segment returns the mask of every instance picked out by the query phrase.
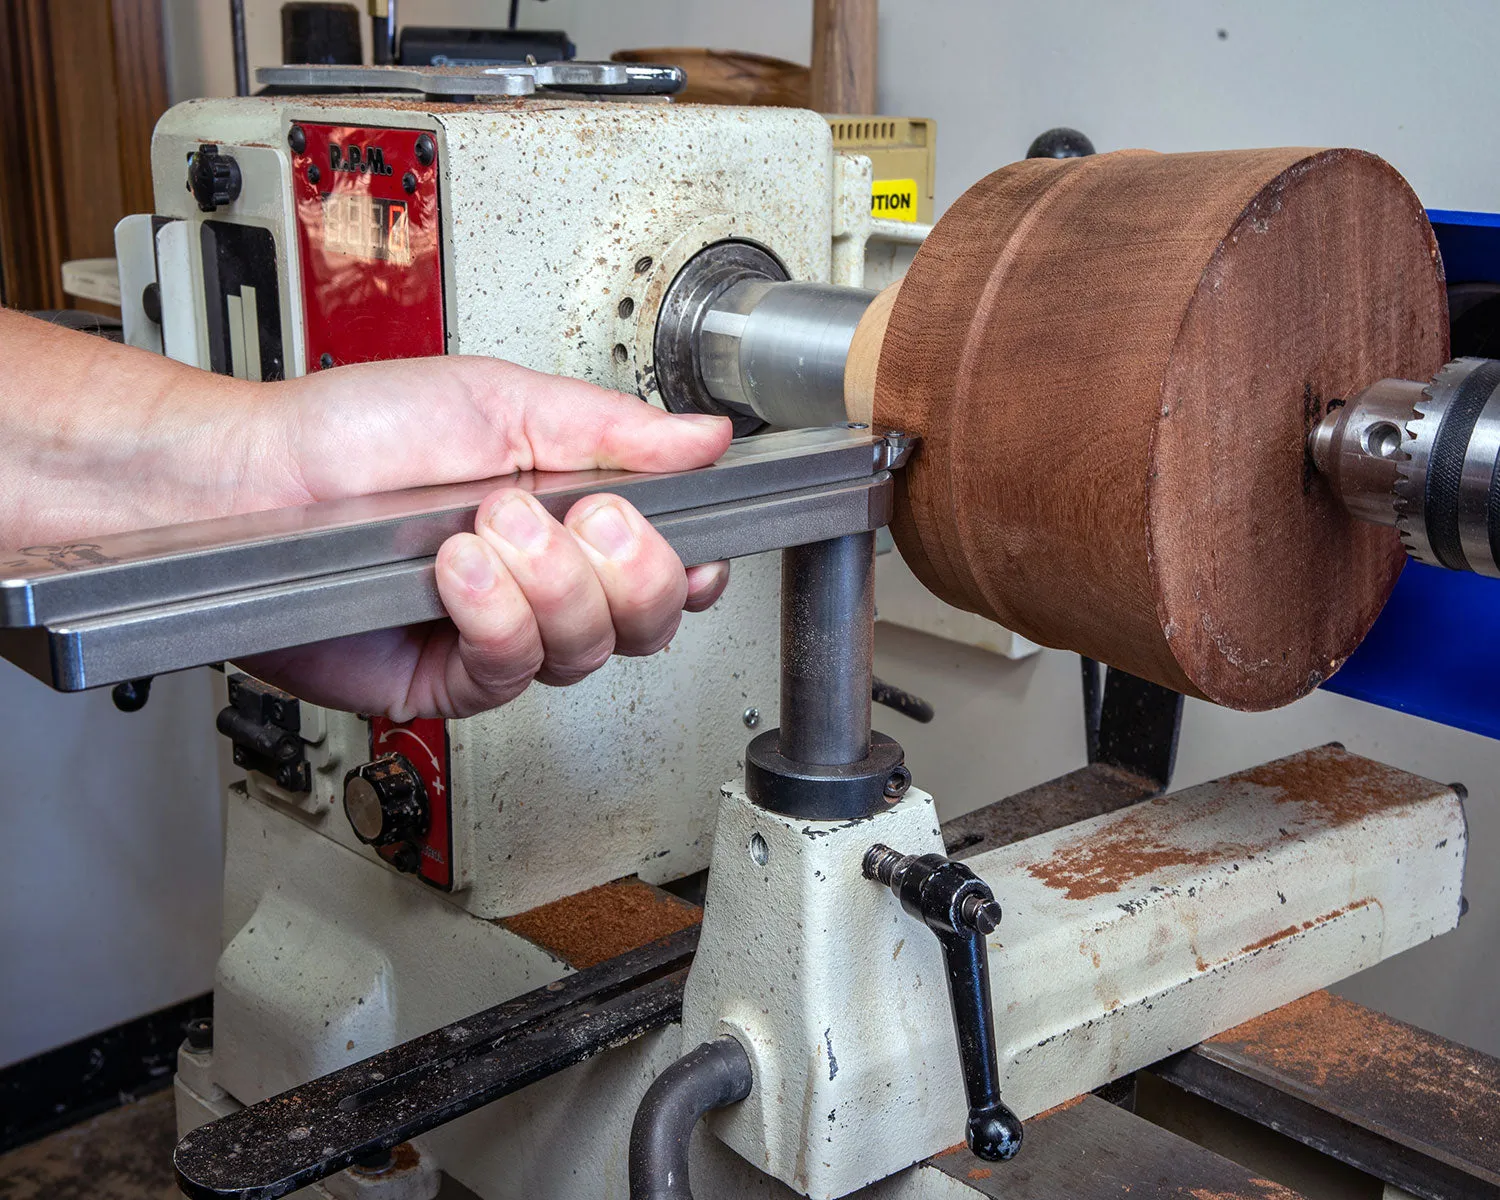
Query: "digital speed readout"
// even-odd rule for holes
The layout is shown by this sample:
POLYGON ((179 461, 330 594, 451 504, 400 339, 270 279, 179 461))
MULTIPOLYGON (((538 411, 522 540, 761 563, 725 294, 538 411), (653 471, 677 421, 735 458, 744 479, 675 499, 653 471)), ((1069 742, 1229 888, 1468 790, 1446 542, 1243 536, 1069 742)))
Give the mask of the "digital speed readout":
POLYGON ((362 192, 332 192, 322 196, 322 247, 327 252, 347 255, 366 261, 388 262, 400 266, 409 266, 413 260, 407 203, 401 200, 378 198, 362 192))

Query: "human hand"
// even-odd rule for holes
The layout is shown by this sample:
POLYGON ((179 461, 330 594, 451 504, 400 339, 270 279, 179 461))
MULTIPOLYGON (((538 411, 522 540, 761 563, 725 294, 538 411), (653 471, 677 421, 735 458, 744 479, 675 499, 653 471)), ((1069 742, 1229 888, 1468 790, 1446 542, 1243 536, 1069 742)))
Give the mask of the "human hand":
MULTIPOLYGON (((577 682, 616 655, 648 655, 662 649, 676 631, 682 611, 701 611, 715 602, 728 582, 727 563, 684 568, 672 548, 628 502, 611 495, 586 496, 559 523, 526 491, 502 487, 480 505, 475 531, 450 537, 437 555, 437 589, 451 620, 366 634, 255 657, 244 664, 252 672, 315 704, 409 719, 421 715, 463 717, 508 702, 535 680, 555 686, 577 682)), ((683 470, 713 462, 729 444, 730 424, 719 417, 673 416, 639 401, 573 379, 544 375, 496 360, 454 357, 349 366, 264 388, 277 391, 283 445, 269 457, 287 471, 277 503, 295 503, 529 470, 575 470, 599 467, 651 471, 683 470)))
MULTIPOLYGON (((731 434, 727 419, 670 415, 631 397, 487 358, 447 357, 348 366, 281 383, 251 385, 0 310, 0 446, 0 548, 19 547, 427 484, 483 479, 523 470, 576 470, 597 467, 669 472, 708 464, 725 451, 731 434)), ((708 608, 727 585, 727 564, 707 564, 685 572, 675 553, 629 504, 613 496, 587 496, 559 524, 525 493, 501 488, 481 506, 475 532, 449 538, 437 557, 437 584, 451 619, 257 656, 246 668, 312 703, 398 718, 469 715, 515 698, 534 678, 553 685, 575 682, 617 654, 648 655, 668 643, 683 612, 708 608)))

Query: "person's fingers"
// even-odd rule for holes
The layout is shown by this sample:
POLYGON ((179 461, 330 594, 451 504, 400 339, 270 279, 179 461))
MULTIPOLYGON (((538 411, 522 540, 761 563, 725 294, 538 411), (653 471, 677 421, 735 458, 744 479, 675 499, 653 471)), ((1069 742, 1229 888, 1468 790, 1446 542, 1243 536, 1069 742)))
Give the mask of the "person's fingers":
POLYGON ((440 597, 458 632, 456 655, 450 653, 441 668, 444 708, 454 714, 469 714, 506 703, 524 691, 544 663, 543 639, 530 602, 495 547, 479 535, 463 533, 448 538, 437 555, 436 578, 440 597))
POLYGON ((662 536, 628 503, 612 495, 598 495, 580 500, 570 511, 564 523, 578 541, 603 587, 615 632, 615 651, 625 655, 649 655, 664 647, 676 631, 688 592, 686 575, 678 557, 662 536))
POLYGON ((477 534, 494 549, 530 606, 542 643, 543 659, 535 677, 545 683, 560 685, 576 682, 604 664, 613 652, 615 641, 610 609, 601 581, 580 545, 530 494, 514 488, 497 491, 481 505, 476 526, 477 534))
POLYGON ((685 470, 707 465, 724 453, 732 437, 732 426, 728 418, 701 414, 671 414, 636 397, 609 392, 578 380, 548 376, 545 388, 535 383, 523 390, 525 437, 537 470, 579 469, 592 466, 654 472, 685 470))
POLYGON ((730 576, 729 562, 719 561, 695 566, 687 570, 687 597, 683 607, 685 611, 695 613, 704 611, 713 606, 722 595, 728 584, 730 576))
POLYGON ((687 470, 713 462, 727 448, 732 432, 728 418, 671 414, 636 397, 610 391, 584 381, 537 372, 503 361, 472 355, 346 365, 273 385, 279 432, 255 472, 282 480, 267 503, 288 504, 436 483, 480 479, 528 470, 575 470, 599 467, 649 471, 687 470))

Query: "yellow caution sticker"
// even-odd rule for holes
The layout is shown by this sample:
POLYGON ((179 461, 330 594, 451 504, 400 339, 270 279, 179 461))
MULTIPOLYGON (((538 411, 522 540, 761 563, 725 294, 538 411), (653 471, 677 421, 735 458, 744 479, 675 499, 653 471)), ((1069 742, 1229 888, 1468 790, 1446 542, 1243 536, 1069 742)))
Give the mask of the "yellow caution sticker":
POLYGON ((875 218, 916 222, 918 209, 918 185, 915 179, 874 180, 872 190, 872 213, 875 218))

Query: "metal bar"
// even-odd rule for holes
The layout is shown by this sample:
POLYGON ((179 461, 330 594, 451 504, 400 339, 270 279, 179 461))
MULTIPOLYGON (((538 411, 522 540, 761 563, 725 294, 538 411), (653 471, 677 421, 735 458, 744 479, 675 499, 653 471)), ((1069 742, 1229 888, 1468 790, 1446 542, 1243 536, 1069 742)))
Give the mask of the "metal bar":
POLYGON ((236 96, 244 97, 250 94, 245 4, 245 0, 230 0, 230 9, 232 44, 236 87, 236 96))
MULTIPOLYGON (((0 630, 0 654, 60 691, 82 690, 314 642, 437 619, 445 615, 435 583, 434 557, 426 557, 142 608, 135 608, 34 629, 0 630)), ((682 511, 655 518, 652 523, 688 565, 748 555, 878 527, 889 520, 893 489, 888 472, 855 481, 682 511)), ((866 679, 865 712, 870 700, 866 679)))
POLYGON ((1028 1122, 1025 1145, 1015 1163, 1007 1165, 982 1162, 961 1145, 923 1163, 920 1172, 939 1172, 958 1182, 941 1195, 969 1194, 1006 1200, 1116 1200, 1127 1193, 1131 1200, 1180 1200, 1188 1196, 1230 1200, 1298 1200, 1297 1193, 1267 1183, 1254 1172, 1088 1093, 1028 1122))
POLYGON ((715 300, 703 316, 698 332, 698 362, 708 393, 739 413, 752 412, 773 426, 837 423, 845 419, 844 379, 846 362, 855 330, 876 293, 872 291, 814 283, 747 280, 731 286, 715 300))
POLYGON ((535 472, 449 485, 411 489, 105 536, 62 546, 34 547, 0 564, 0 628, 41 625, 429 556, 453 533, 472 528, 478 505, 497 488, 511 486, 529 490, 559 519, 583 496, 607 491, 627 498, 648 518, 665 513, 872 476, 878 439, 866 431, 835 428, 786 431, 738 441, 713 465, 693 471, 653 474, 619 471, 535 472))
POLYGON ((695 926, 403 1044, 193 1130, 179 1142, 173 1158, 180 1187, 189 1197, 271 1200, 340 1171, 366 1155, 389 1148, 564 1069, 680 1019, 682 990, 699 931, 695 926))
POLYGON ((1426 1200, 1459 1200, 1500 1197, 1500 1112, 1493 1099, 1500 1090, 1500 1060, 1325 993, 1312 994, 1148 1068, 1154 1075, 1194 1095, 1265 1126, 1426 1200))
MULTIPOLYGON (((1090 761, 1099 761, 1154 780, 1160 792, 1169 786, 1175 764, 1184 700, 1181 694, 1113 667, 1106 667, 1094 744, 1091 748, 1090 761)), ((1085 688, 1085 704, 1090 701, 1085 688)))
POLYGON ((843 765, 859 761, 870 753, 874 603, 874 534, 870 531, 788 549, 783 556, 781 638, 780 754, 793 762, 818 765, 843 765))

